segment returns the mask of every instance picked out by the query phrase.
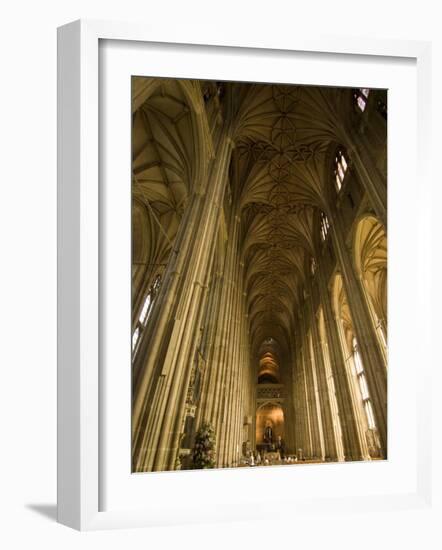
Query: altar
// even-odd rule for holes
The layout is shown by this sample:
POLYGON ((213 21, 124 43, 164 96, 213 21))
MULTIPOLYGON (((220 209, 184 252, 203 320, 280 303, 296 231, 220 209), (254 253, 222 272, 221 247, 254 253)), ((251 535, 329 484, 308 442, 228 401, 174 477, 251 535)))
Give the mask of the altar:
POLYGON ((268 460, 270 464, 278 463, 281 462, 281 456, 279 451, 272 451, 264 454, 264 460, 268 460))

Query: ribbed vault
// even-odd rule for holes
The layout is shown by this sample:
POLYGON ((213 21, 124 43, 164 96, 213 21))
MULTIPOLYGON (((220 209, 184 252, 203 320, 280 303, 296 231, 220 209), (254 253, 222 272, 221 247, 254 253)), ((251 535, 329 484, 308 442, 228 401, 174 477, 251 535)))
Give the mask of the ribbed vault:
POLYGON ((386 324, 387 316, 387 237, 384 226, 373 216, 367 216, 359 222, 355 236, 355 244, 354 248, 356 269, 363 282, 369 297, 369 302, 372 306, 377 318, 386 324))
POLYGON ((132 426, 133 472, 153 471, 252 464, 254 448, 277 462, 295 457, 300 461, 358 460, 387 457, 387 329, 387 278, 386 185, 384 167, 386 138, 386 91, 309 86, 133 77, 132 82, 132 328, 132 426), (209 465, 200 461, 196 439, 209 425, 216 437, 216 459, 212 451, 209 465), (348 367, 359 368, 357 381, 348 367))
POLYGON ((200 112, 205 109, 209 125, 216 125, 220 115, 212 117, 212 97, 221 98, 230 105, 233 137, 235 144, 230 166, 230 187, 232 204, 240 218, 240 253, 244 267, 244 284, 252 352, 259 362, 262 343, 270 338, 274 340, 282 371, 292 345, 297 310, 302 299, 310 258, 316 257, 315 238, 320 211, 327 211, 327 196, 329 192, 329 156, 337 145, 345 142, 345 129, 342 121, 347 120, 351 102, 351 90, 347 94, 336 88, 282 85, 234 83, 222 85, 201 81, 181 81, 170 79, 134 79, 133 113, 133 254, 135 263, 166 264, 188 202, 208 163, 212 142, 209 129, 200 127, 200 112))
POLYGON ((238 112, 236 132, 236 146, 232 160, 231 171, 232 186, 241 212, 242 245, 252 348, 256 355, 265 338, 272 338, 279 343, 281 353, 286 352, 293 337, 294 318, 301 296, 309 259, 315 256, 315 225, 320 210, 327 211, 325 200, 327 155, 332 147, 343 139, 342 110, 349 108, 340 89, 296 86, 255 84, 248 85, 238 112))
MULTIPOLYGON (((133 194, 135 215, 134 223, 143 215, 147 220, 139 226, 151 233, 139 242, 134 242, 134 250, 141 256, 144 243, 150 243, 150 250, 144 250, 144 256, 160 261, 168 256, 196 178, 196 152, 199 140, 194 122, 194 107, 186 96, 185 87, 191 87, 191 83, 181 83, 180 81, 151 79, 140 91, 136 97, 141 96, 143 91, 150 95, 133 114, 133 194)), ((142 232, 134 230, 133 235, 138 238, 142 232)))

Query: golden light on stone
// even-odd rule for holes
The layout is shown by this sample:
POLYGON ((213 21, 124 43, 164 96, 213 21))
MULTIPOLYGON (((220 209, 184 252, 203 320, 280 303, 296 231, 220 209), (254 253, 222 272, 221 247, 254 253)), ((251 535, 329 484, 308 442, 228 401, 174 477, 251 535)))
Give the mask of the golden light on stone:
POLYGON ((132 470, 142 472, 208 467, 230 467, 380 459, 387 458, 387 91, 377 90, 132 77, 132 470))

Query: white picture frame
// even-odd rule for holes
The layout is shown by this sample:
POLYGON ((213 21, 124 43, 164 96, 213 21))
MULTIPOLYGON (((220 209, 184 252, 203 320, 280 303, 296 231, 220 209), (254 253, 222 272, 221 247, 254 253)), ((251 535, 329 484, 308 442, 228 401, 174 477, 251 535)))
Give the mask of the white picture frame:
MULTIPOLYGON (((418 278, 420 311, 431 311, 431 234, 424 200, 430 200, 431 186, 428 169, 429 122, 431 114, 429 92, 431 43, 421 42, 360 39, 340 36, 312 39, 298 35, 290 37, 283 36, 269 44, 264 38, 248 39, 204 44, 204 39, 175 33, 166 36, 136 24, 94 21, 76 21, 59 29, 58 34, 58 435, 58 522, 81 530, 158 525, 182 522, 258 518, 262 513, 262 503, 252 496, 229 509, 228 495, 220 498, 220 504, 209 511, 202 502, 198 511, 192 504, 192 513, 187 515, 178 507, 167 509, 167 499, 174 499, 171 487, 179 477, 195 484, 195 475, 203 475, 205 485, 211 472, 155 474, 155 487, 165 486, 166 497, 161 504, 141 507, 122 505, 103 510, 101 485, 104 478, 102 457, 103 437, 100 415, 104 412, 100 400, 102 366, 100 362, 100 308, 102 275, 100 221, 101 198, 99 182, 100 134, 100 42, 109 41, 131 44, 167 44, 176 49, 198 47, 210 57, 213 47, 228 48, 230 56, 255 51, 283 57, 291 52, 336 56, 366 56, 390 61, 408 59, 416 63, 417 97, 417 156, 420 169, 418 200, 419 207, 417 243, 420 251, 420 262, 415 274, 418 278)), ((416 447, 421 451, 415 455, 416 484, 413 490, 361 496, 336 494, 333 508, 345 514, 357 503, 361 509, 372 510, 429 506, 431 499, 430 385, 429 376, 431 349, 424 347, 430 315, 422 315, 419 333, 423 335, 423 353, 419 379, 414 389, 417 402, 415 419, 417 430, 416 447)), ((285 497, 283 502, 293 510, 326 510, 331 501, 322 497, 297 500, 285 497)), ((254 473, 228 471, 216 473, 220 482, 236 483, 247 476, 247 483, 255 482, 254 473)), ((288 470, 280 468, 279 473, 270 474, 281 480, 288 470)), ((321 470, 320 477, 329 476, 331 471, 321 470)))

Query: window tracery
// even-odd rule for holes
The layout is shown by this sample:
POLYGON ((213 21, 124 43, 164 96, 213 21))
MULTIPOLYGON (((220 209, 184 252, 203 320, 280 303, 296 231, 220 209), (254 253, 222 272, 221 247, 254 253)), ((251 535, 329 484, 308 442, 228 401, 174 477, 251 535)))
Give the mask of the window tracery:
POLYGON ((369 429, 375 429, 376 427, 373 411, 364 369, 362 361, 360 355, 357 341, 355 337, 353 337, 352 342, 352 351, 354 364, 355 368, 355 372, 357 379, 365 412, 369 429))
POLYGON ((329 230, 330 226, 328 218, 324 212, 321 212, 320 219, 320 232, 322 240, 323 241, 325 241, 327 237, 329 230))
POLYGON ((369 97, 370 89, 366 88, 359 88, 354 91, 353 96, 356 103, 359 108, 362 112, 364 112, 367 105, 368 97, 369 97))
POLYGON ((158 293, 159 289, 161 285, 161 276, 157 275, 154 280, 147 293, 142 306, 135 329, 132 336, 132 353, 135 355, 143 332, 146 326, 152 310, 155 299, 158 293))
POLYGON ((338 193, 342 187, 347 171, 348 167, 348 163, 345 152, 343 148, 339 148, 336 153, 334 161, 334 171, 335 185, 338 193))

